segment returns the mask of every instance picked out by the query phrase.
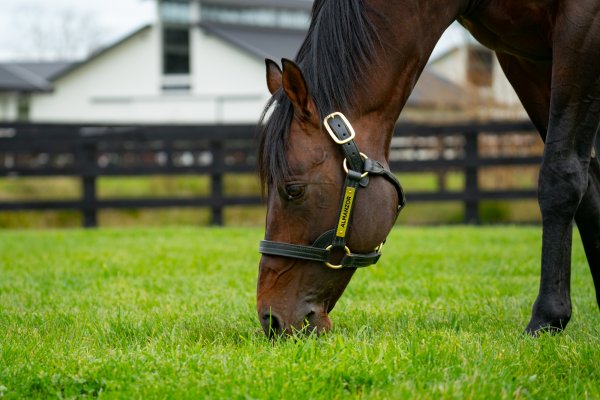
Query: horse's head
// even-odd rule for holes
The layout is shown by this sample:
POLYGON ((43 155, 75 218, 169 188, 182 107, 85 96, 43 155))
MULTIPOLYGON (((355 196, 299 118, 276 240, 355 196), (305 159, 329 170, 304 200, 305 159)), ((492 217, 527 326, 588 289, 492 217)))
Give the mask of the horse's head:
POLYGON ((382 140, 384 128, 370 115, 352 115, 352 124, 339 114, 323 119, 299 67, 291 61, 283 60, 283 71, 273 62, 267 60, 267 84, 276 102, 273 107, 265 129, 272 132, 263 132, 260 154, 261 174, 268 193, 265 241, 261 242, 261 257, 257 293, 257 312, 262 325, 268 335, 304 330, 321 332, 330 329, 332 325, 328 315, 347 286, 357 267, 373 264, 379 257, 379 249, 393 225, 403 199, 401 188, 386 166, 388 140, 382 140), (351 141, 353 126, 357 136, 351 141))

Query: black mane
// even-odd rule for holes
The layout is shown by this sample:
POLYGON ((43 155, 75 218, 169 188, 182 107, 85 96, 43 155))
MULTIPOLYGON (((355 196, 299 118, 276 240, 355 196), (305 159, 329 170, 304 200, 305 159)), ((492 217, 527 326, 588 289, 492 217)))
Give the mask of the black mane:
MULTIPOLYGON (((300 48, 295 60, 302 71, 310 92, 322 118, 332 112, 337 111, 348 113, 356 104, 355 91, 365 79, 367 72, 366 68, 373 56, 375 47, 379 40, 375 27, 367 15, 367 6, 363 0, 315 0, 312 11, 312 18, 307 36, 300 48)), ((258 163, 263 188, 270 184, 281 185, 289 175, 289 170, 285 155, 289 127, 293 117, 293 106, 281 88, 268 102, 260 120, 258 163)))

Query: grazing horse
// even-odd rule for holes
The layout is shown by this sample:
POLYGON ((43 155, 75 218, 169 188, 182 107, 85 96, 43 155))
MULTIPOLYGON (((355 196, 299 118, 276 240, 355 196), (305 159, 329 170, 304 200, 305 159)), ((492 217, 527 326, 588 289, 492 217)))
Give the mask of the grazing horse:
POLYGON ((577 222, 600 303, 600 165, 592 149, 600 120, 600 0, 315 0, 309 32, 294 61, 282 60, 282 68, 267 59, 267 86, 273 95, 262 118, 259 151, 260 176, 267 192, 268 206, 265 239, 262 243, 257 295, 257 313, 267 335, 301 330, 323 332, 332 326, 328 316, 357 268, 374 263, 404 201, 401 187, 389 171, 387 161, 394 125, 432 51, 445 29, 455 20, 469 30, 476 39, 495 52, 501 66, 545 143, 538 184, 543 230, 540 288, 526 332, 533 334, 564 329, 571 316, 570 282, 573 221, 577 222))

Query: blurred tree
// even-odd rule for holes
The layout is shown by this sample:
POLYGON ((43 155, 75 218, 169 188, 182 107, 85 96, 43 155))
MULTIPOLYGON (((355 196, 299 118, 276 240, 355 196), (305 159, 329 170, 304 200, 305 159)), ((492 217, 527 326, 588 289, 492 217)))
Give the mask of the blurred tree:
POLYGON ((34 61, 82 60, 100 47, 105 36, 105 30, 95 19, 92 13, 65 8, 35 7, 28 5, 19 6, 15 21, 14 28, 18 33, 20 40, 13 44, 13 51, 23 59, 34 61))

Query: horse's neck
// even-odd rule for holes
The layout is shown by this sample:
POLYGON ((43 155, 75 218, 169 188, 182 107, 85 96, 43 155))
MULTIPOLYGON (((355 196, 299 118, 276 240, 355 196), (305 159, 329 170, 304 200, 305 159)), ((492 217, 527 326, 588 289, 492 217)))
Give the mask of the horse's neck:
POLYGON ((385 2, 381 14, 372 16, 377 25, 382 44, 373 66, 369 81, 361 95, 365 98, 362 114, 377 114, 381 124, 393 127, 398 117, 428 60, 436 44, 445 30, 465 9, 471 1, 467 0, 461 0, 438 2, 439 1, 406 1, 402 6, 386 5, 391 2, 385 2))
POLYGON ((369 152, 387 160, 394 126, 433 50, 443 33, 454 20, 467 11, 471 7, 475 8, 487 0, 409 0, 396 2, 382 1, 372 1, 377 9, 371 16, 378 30, 381 45, 377 48, 378 54, 373 60, 369 77, 357 94, 362 101, 361 107, 356 114, 361 115, 359 131, 368 132, 368 136, 364 141, 369 152))

